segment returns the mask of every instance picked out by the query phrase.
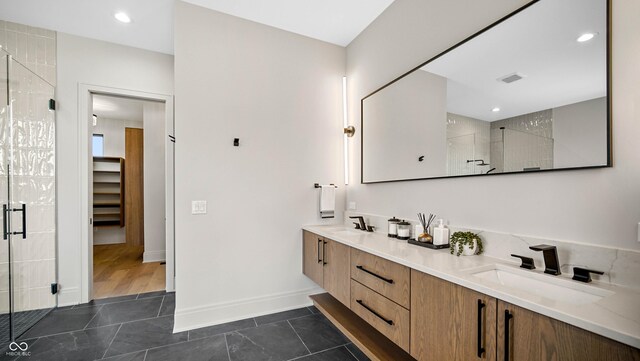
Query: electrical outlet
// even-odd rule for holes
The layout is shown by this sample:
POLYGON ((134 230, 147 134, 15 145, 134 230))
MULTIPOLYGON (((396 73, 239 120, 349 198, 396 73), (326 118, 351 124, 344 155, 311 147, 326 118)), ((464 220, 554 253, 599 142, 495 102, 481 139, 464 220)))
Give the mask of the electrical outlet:
POLYGON ((197 214, 206 214, 207 212, 207 201, 203 201, 201 200, 199 201, 192 201, 192 214, 196 215, 197 214))
POLYGON ((348 205, 348 209, 351 210, 357 210, 356 203, 357 202, 351 201, 350 201, 348 205))

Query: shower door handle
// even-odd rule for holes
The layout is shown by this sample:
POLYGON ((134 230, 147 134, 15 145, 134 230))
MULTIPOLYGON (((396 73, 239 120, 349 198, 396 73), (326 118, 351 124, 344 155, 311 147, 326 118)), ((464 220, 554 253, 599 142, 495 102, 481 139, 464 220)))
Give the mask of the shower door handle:
POLYGON ((7 240, 8 238, 8 225, 7 220, 9 213, 9 211, 6 204, 3 204, 3 209, 2 213, 3 221, 3 240, 7 240))
POLYGON ((27 228, 26 225, 26 204, 22 204, 22 208, 9 208, 5 205, 3 205, 3 233, 4 239, 7 239, 7 235, 11 234, 12 235, 22 235, 22 239, 26 239, 27 228), (8 232, 8 225, 10 221, 10 212, 22 212, 22 232, 8 232))
POLYGON ((22 232, 16 232, 13 234, 22 234, 22 238, 25 239, 26 239, 27 228, 26 213, 26 204, 23 203, 21 209, 13 209, 16 211, 21 211, 22 213, 22 232))

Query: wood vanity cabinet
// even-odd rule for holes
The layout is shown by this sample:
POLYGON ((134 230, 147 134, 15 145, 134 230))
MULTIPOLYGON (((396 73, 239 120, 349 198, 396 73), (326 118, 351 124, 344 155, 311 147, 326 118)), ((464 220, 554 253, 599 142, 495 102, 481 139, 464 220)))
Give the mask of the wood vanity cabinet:
POLYGON ((640 350, 574 326, 499 300, 498 304, 497 337, 497 361, 546 361, 550 360, 569 361, 640 361, 640 350))
POLYGON ((585 330, 446 281, 411 269, 411 355, 419 361, 430 360, 478 360, 523 361, 640 361, 640 350, 585 330))
POLYGON ((419 361, 428 360, 459 360, 463 361, 474 360, 496 360, 496 316, 497 300, 492 297, 485 295, 415 270, 411 270, 411 331, 410 354, 419 361))
POLYGON ((310 278, 343 304, 349 307, 350 303, 350 247, 307 231, 303 231, 303 273, 310 278))
POLYGON ((303 273, 318 285, 323 286, 323 268, 322 253, 324 238, 307 231, 303 231, 303 273))

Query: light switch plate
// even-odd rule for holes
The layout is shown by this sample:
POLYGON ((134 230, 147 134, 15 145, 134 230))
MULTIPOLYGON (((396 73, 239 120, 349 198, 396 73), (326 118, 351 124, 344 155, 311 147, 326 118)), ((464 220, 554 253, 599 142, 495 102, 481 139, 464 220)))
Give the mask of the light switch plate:
POLYGON ((352 201, 350 201, 348 205, 348 209, 351 210, 355 210, 357 209, 356 204, 356 202, 352 201))
POLYGON ((638 224, 638 233, 637 235, 638 239, 637 239, 639 243, 640 241, 640 221, 638 224))
POLYGON ((207 212, 207 201, 200 200, 198 201, 192 201, 192 214, 206 214, 207 212))

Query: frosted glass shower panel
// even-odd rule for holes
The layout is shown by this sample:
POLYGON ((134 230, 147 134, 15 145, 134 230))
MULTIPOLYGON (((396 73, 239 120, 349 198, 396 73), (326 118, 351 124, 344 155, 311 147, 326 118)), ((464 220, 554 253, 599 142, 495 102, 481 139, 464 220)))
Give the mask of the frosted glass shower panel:
POLYGON ((506 172, 526 171, 550 169, 553 169, 553 139, 546 137, 524 132, 508 129, 504 129, 504 151, 503 149, 504 160, 503 165, 506 172))
MULTIPOLYGON (((4 205, 8 203, 8 175, 7 171, 8 157, 8 148, 9 144, 6 141, 7 131, 9 124, 9 113, 7 93, 7 81, 8 77, 7 68, 7 64, 8 58, 6 53, 0 50, 0 204, 4 205)), ((9 328, 10 306, 9 273, 10 269, 9 256, 9 244, 7 239, 0 237, 0 339, 0 343, 9 340, 9 328)), ((0 220, 4 225, 4 212, 0 212, 0 220)))
POLYGON ((476 163, 472 161, 468 162, 475 159, 475 135, 473 134, 454 137, 447 139, 448 148, 447 149, 447 175, 459 175, 476 174, 476 163))
MULTIPOLYGON (((9 90, 11 109, 10 135, 6 141, 10 143, 10 170, 9 183, 11 190, 9 203, 13 209, 20 209, 24 206, 26 210, 26 223, 21 212, 12 212, 11 231, 23 232, 26 225, 25 238, 20 234, 11 236, 13 309, 13 313, 51 308, 56 305, 56 300, 51 291, 51 284, 56 282, 55 251, 56 238, 55 225, 55 121, 54 114, 49 108, 49 100, 54 98, 54 87, 13 59, 9 62, 9 90)), ((15 330, 18 335, 21 330, 15 330)))

